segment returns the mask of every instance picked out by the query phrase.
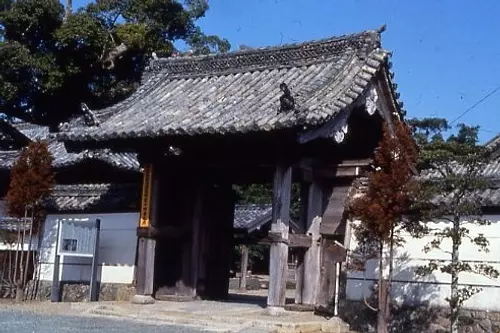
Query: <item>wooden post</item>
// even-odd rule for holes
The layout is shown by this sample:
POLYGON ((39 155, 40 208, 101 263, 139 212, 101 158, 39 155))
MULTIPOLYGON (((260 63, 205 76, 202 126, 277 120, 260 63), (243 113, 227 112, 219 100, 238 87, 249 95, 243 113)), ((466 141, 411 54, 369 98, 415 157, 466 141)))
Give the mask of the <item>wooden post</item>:
POLYGON ((340 262, 344 262, 346 259, 347 252, 342 244, 332 239, 325 238, 323 239, 322 252, 322 260, 320 286, 321 286, 316 303, 317 306, 322 308, 322 312, 327 312, 334 315, 337 313, 338 307, 338 301, 340 262))
POLYGON ((60 273, 60 256, 58 253, 60 233, 60 220, 57 220, 57 228, 56 239, 55 252, 53 270, 53 276, 51 292, 51 302, 60 302, 60 281, 59 277, 60 273))
POLYGON ((303 304, 311 305, 315 305, 320 286, 321 262, 321 238, 320 229, 322 218, 322 204, 323 200, 322 189, 316 179, 313 181, 309 188, 307 221, 308 225, 307 234, 311 236, 312 240, 311 247, 307 248, 304 258, 304 278, 302 296, 302 300, 303 304))
POLYGON ((334 311, 334 316, 338 316, 339 306, 339 301, 340 281, 340 271, 341 267, 340 262, 337 262, 335 265, 335 282, 334 311))
MULTIPOLYGON (((297 251, 296 275, 296 281, 295 304, 303 304, 303 296, 304 272, 304 263, 305 249, 299 248, 297 251)), ((307 211, 309 191, 309 184, 302 181, 300 189, 300 216, 299 225, 301 234, 306 232, 307 226, 307 211)))
POLYGON ((142 237, 139 238, 138 255, 138 271, 136 293, 137 295, 152 296, 153 292, 154 272, 154 264, 156 241, 153 239, 142 237))
POLYGON ((292 178, 292 167, 279 165, 276 169, 274 177, 273 198, 273 203, 272 224, 270 233, 277 238, 271 245, 270 252, 269 287, 267 304, 271 309, 276 307, 281 308, 285 306, 286 298, 286 286, 288 263, 288 239, 290 211, 290 198, 292 178))
MULTIPOLYGON (((144 304, 150 304, 155 302, 152 296, 154 292, 154 271, 156 244, 156 239, 147 237, 139 237, 137 249, 137 271, 136 294, 132 300, 133 303, 144 304)), ((139 228, 151 228, 152 222, 156 223, 157 213, 158 188, 159 184, 158 177, 153 177, 153 166, 149 164, 144 167, 143 176, 143 181, 141 205, 141 214, 139 224, 139 228)))
POLYGON ((240 285, 240 289, 246 289, 247 279, 248 265, 248 261, 249 249, 247 245, 241 245, 241 274, 240 285))
POLYGON ((198 279, 201 254, 200 252, 201 246, 201 234, 200 234, 203 204, 204 194, 204 190, 202 185, 199 185, 196 191, 196 196, 192 223, 193 227, 192 236, 191 263, 191 288, 192 296, 196 298, 197 294, 198 279))
POLYGON ((91 272, 90 289, 89 298, 90 302, 98 300, 99 292, 99 285, 97 282, 98 272, 99 260, 98 262, 99 250, 100 226, 100 219, 96 219, 96 232, 94 244, 94 248, 92 260, 92 268, 91 272))

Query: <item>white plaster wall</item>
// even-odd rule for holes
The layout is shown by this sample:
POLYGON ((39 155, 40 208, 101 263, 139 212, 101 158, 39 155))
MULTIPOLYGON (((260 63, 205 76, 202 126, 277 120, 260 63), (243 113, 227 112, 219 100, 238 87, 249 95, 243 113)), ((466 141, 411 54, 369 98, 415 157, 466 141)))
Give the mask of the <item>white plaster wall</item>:
MULTIPOLYGON (((441 260, 446 263, 451 262, 451 255, 440 250, 436 250, 426 253, 422 249, 435 237, 429 236, 420 239, 416 239, 407 234, 403 234, 406 241, 404 245, 396 250, 394 265, 394 278, 392 298, 397 302, 412 305, 417 305, 427 301, 432 305, 441 306, 449 306, 445 300, 450 294, 450 286, 451 278, 449 274, 442 273, 438 270, 428 277, 419 277, 414 272, 416 267, 427 264, 431 260, 441 260)), ((489 241, 489 252, 482 252, 468 240, 464 240, 460 248, 460 259, 471 264, 482 262, 494 266, 500 273, 500 216, 484 216, 494 223, 488 226, 478 226, 467 223, 463 225, 470 230, 471 237, 482 232, 489 241)), ((500 279, 492 279, 477 274, 463 273, 459 276, 459 283, 472 285, 483 289, 463 304, 465 308, 496 311, 500 311, 500 279)), ((370 295, 372 282, 378 280, 378 259, 373 259, 365 263, 365 272, 354 271, 347 267, 347 298, 353 300, 361 300, 366 296, 370 295)), ((349 244, 349 251, 354 250, 358 243, 352 234, 349 244)), ((432 223, 431 228, 446 228, 447 223, 432 223)), ((451 242, 442 242, 442 248, 451 252, 451 242)))
MULTIPOLYGON (((139 213, 121 213, 117 214, 88 214, 54 215, 47 215, 41 247, 41 280, 52 281, 53 273, 58 219, 101 219, 101 228, 99 244, 99 254, 98 261, 100 266, 98 273, 100 283, 131 283, 133 279, 136 250, 136 230, 139 218, 139 213)), ((88 258, 61 256, 60 281, 90 282, 92 258, 88 258)))

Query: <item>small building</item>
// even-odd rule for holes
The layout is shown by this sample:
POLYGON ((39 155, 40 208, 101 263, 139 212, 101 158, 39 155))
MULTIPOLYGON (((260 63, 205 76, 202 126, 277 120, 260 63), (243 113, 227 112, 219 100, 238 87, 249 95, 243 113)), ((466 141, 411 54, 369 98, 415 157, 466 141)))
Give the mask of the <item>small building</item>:
MULTIPOLYGON (((20 153, 31 141, 40 140, 47 142, 49 151, 52 155, 56 184, 46 206, 47 215, 41 235, 35 234, 32 240, 31 250, 40 252, 40 265, 35 271, 35 278, 41 282, 40 292, 45 298, 50 290, 54 261, 55 240, 57 220, 74 218, 101 219, 102 228, 100 245, 101 249, 99 277, 103 284, 126 284, 130 286, 133 282, 135 265, 136 247, 123 244, 136 244, 135 232, 139 214, 140 190, 140 172, 136 154, 130 153, 114 153, 107 150, 92 150, 76 153, 68 152, 63 144, 52 137, 47 127, 23 122, 11 122, 0 120, 1 145, 0 154, 0 215, 5 221, 7 214, 3 198, 8 189, 10 178, 10 171, 20 153)), ((86 258, 81 259, 67 257, 61 262, 60 279, 64 284, 71 283, 88 282, 89 278, 87 274, 91 265, 90 259, 86 258)), ((1 242, 0 251, 15 251, 17 244, 8 244, 1 242)), ((105 297, 112 298, 113 288, 107 288, 105 297)), ((26 251, 28 244, 23 244, 26 251)))

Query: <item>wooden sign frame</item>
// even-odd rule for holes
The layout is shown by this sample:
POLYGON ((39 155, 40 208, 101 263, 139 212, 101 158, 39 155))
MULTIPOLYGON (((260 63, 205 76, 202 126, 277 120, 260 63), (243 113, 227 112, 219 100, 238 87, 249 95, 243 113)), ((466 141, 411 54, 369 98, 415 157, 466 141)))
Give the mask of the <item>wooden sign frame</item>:
POLYGON ((141 195, 141 211, 140 216, 139 227, 146 228, 150 227, 151 223, 150 219, 151 217, 152 184, 153 172, 153 167, 150 163, 144 167, 143 172, 142 197, 141 195))

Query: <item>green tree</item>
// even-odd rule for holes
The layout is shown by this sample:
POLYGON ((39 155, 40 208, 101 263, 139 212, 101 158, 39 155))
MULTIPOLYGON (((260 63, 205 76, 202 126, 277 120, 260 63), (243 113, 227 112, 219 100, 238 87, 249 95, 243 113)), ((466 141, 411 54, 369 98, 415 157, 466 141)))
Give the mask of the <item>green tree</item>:
POLYGON ((230 46, 227 40, 204 34, 196 23, 208 10, 208 0, 96 0, 72 12, 72 1, 66 1, 66 10, 59 0, 4 0, 0 9, 0 35, 0 109, 8 115, 43 124, 55 125, 80 111, 80 103, 84 102, 91 108, 102 108, 121 100, 133 92, 140 83, 141 76, 154 52, 160 57, 170 56, 175 50, 174 41, 183 41, 189 46, 194 54, 229 51, 230 46))
POLYGON ((374 161, 374 170, 369 174, 368 186, 365 194, 354 200, 350 208, 351 216, 360 221, 355 230, 356 235, 359 245, 359 251, 363 253, 363 260, 367 259, 365 255, 367 253, 378 261, 378 308, 372 307, 365 298, 365 304, 377 313, 377 333, 387 332, 390 318, 390 298, 393 269, 393 261, 394 247, 398 241, 397 233, 404 224, 404 216, 411 204, 411 200, 414 189, 414 168, 418 158, 417 148, 407 125, 400 121, 395 121, 394 129, 391 129, 387 123, 384 127, 383 136, 375 152, 374 161), (386 264, 389 268, 388 275, 384 273, 386 264))
POLYGON ((481 194, 488 186, 489 180, 482 171, 489 160, 488 150, 483 146, 478 145, 478 128, 460 124, 457 132, 445 138, 445 134, 452 129, 444 119, 431 118, 411 121, 415 137, 419 144, 420 152, 419 169, 420 173, 418 190, 410 214, 414 221, 423 223, 427 233, 433 235, 434 239, 424 248, 425 252, 440 250, 450 254, 450 262, 432 260, 425 266, 419 268, 418 273, 424 275, 430 274, 437 269, 451 276, 451 295, 446 299, 450 307, 451 333, 457 333, 459 312, 464 302, 481 289, 470 286, 460 287, 459 282, 459 275, 463 272, 482 274, 494 278, 498 277, 498 272, 489 265, 482 263, 472 264, 460 259, 460 247, 464 241, 469 241, 477 246, 480 251, 488 251, 488 241, 482 233, 473 233, 476 225, 489 225, 490 221, 483 218, 481 209, 487 204, 481 194), (429 222, 446 222, 445 228, 429 228, 429 222), (446 245, 445 241, 451 242, 451 247, 446 245))

